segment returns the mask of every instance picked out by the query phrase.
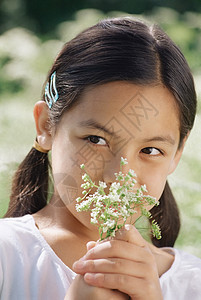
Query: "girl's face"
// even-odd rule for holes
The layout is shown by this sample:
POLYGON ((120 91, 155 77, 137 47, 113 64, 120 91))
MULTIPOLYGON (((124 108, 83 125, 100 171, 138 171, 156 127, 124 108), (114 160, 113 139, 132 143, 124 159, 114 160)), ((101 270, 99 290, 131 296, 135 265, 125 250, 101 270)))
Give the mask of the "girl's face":
POLYGON ((80 168, 80 164, 84 163, 87 171, 90 175, 94 182, 103 181, 109 186, 115 179, 114 174, 120 170, 120 157, 127 158, 128 164, 123 167, 125 172, 132 168, 137 174, 137 180, 139 185, 146 184, 149 194, 159 199, 163 191, 166 181, 168 175, 173 172, 179 161, 182 150, 178 150, 180 131, 178 109, 174 98, 167 88, 161 85, 153 86, 141 86, 122 81, 123 82, 113 82, 94 87, 87 88, 81 98, 80 102, 64 114, 60 122, 52 139, 52 166, 55 183, 55 187, 54 204, 66 208, 82 223, 89 227, 90 225, 88 213, 77 213, 75 209, 75 200, 78 196, 82 196, 80 186, 83 182, 81 177, 83 173, 80 168))

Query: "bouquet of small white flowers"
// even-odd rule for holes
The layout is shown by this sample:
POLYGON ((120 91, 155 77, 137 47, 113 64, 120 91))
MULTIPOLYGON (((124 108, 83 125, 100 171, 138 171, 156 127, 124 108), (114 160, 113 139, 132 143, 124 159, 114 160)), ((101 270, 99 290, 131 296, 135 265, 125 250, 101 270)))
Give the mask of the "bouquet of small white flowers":
MULTIPOLYGON (((149 219, 153 218, 151 214, 146 208, 146 206, 159 204, 154 197, 145 194, 147 190, 145 185, 141 185, 134 193, 134 187, 136 183, 136 175, 134 171, 130 169, 128 174, 123 174, 122 169, 123 165, 128 164, 127 160, 121 157, 120 166, 120 173, 115 173, 116 181, 111 184, 107 195, 104 191, 107 187, 106 183, 99 181, 99 185, 95 184, 87 173, 86 171, 82 178, 84 182, 81 186, 83 189, 83 197, 78 197, 77 200, 76 209, 78 212, 85 211, 91 211, 91 223, 99 227, 99 234, 101 240, 115 235, 115 231, 123 227, 125 224, 128 218, 130 218, 129 222, 132 224, 136 222, 142 215, 149 219), (132 222, 132 216, 140 210, 141 214, 135 222, 132 222), (90 191, 95 188, 97 190, 91 195, 90 191)), ((156 221, 152 219, 151 225, 151 229, 153 236, 160 240, 161 234, 160 229, 156 221)), ((81 169, 85 170, 84 164, 81 164, 81 169)))

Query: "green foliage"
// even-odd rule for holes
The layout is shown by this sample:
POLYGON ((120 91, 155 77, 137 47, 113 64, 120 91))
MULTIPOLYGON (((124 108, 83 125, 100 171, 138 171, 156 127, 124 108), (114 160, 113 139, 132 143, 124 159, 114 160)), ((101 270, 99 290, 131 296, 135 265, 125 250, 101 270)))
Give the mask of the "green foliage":
POLYGON ((106 14, 110 14, 111 11, 123 11, 130 14, 139 14, 152 12, 153 8, 156 7, 166 6, 167 8, 171 8, 180 13, 185 13, 186 11, 197 12, 201 12, 201 4, 200 0, 183 1, 179 0, 137 0, 133 1, 129 0, 86 0, 73 0, 75 1, 67 0, 42 0, 44 1, 36 0, 32 1, 28 0, 1 0, 0 5, 0 31, 2 32, 7 29, 20 26, 30 29, 39 34, 49 34, 50 31, 54 31, 54 28, 60 23, 66 20, 72 20, 75 13, 77 11, 90 8, 102 11, 106 14))
POLYGON ((3 78, 0 78, 0 94, 3 94, 8 92, 12 94, 12 93, 16 93, 22 90, 23 90, 23 82, 20 80, 9 80, 9 79, 7 80, 3 78))
MULTIPOLYGON (((9 93, 16 93, 22 90, 23 88, 23 82, 20 80, 13 80, 9 78, 5 78, 3 71, 1 71, 0 74, 0 94, 3 94, 9 91, 9 93)), ((5 66, 10 63, 11 59, 12 60, 10 56, 6 55, 2 55, 0 58, 0 70, 5 70, 4 69, 4 65, 5 66)))
POLYGON ((190 12, 186 12, 182 14, 177 13, 175 10, 168 8, 164 8, 160 7, 162 8, 157 8, 153 10, 152 14, 147 17, 152 21, 158 23, 172 39, 180 48, 184 54, 191 68, 195 72, 199 72, 201 69, 201 57, 200 53, 201 45, 201 14, 194 13, 190 12))

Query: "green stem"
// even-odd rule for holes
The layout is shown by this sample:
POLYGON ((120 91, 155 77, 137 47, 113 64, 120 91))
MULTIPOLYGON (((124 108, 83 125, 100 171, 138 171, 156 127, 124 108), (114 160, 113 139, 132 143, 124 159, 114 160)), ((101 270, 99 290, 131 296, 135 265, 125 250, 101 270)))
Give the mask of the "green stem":
POLYGON ((134 221, 133 226, 142 216, 143 215, 140 216, 134 221))
POLYGON ((92 188, 80 199, 84 200, 88 194, 89 194, 92 189, 92 188))

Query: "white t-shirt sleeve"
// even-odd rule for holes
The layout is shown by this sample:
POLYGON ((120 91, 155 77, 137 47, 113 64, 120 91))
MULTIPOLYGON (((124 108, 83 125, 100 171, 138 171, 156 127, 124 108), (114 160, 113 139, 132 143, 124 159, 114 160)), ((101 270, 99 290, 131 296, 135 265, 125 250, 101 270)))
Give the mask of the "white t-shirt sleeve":
POLYGON ((163 294, 164 300, 201 300, 201 259, 194 256, 185 252, 176 249, 168 248, 163 249, 174 254, 175 258, 174 262, 171 268, 165 273, 161 276, 160 281, 161 286, 163 294))
POLYGON ((32 216, 28 215, 20 218, 6 219, 0 219, 0 299, 4 300, 5 299, 14 300, 25 299, 34 300, 38 299, 59 300, 63 300, 67 290, 74 278, 75 273, 66 266, 56 255, 41 235, 36 227, 32 216))
POLYGON ((1 260, 0 263, 0 296, 2 292, 3 278, 3 274, 1 260))

